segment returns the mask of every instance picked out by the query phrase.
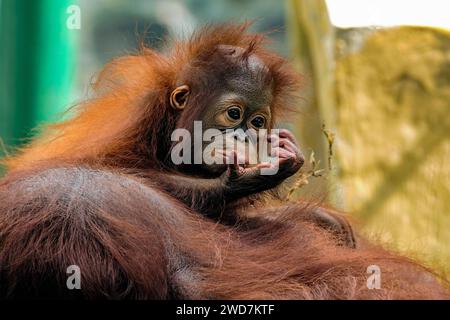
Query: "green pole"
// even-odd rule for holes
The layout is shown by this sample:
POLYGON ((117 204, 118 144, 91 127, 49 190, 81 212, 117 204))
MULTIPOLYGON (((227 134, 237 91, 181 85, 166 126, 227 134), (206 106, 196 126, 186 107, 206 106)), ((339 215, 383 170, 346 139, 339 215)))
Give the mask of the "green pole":
POLYGON ((35 124, 55 120, 59 114, 65 110, 74 100, 73 94, 76 81, 76 53, 78 36, 81 30, 71 29, 67 29, 66 22, 70 14, 66 12, 68 7, 77 3, 77 1, 71 0, 40 0, 41 5, 38 41, 40 45, 39 61, 36 67, 39 80, 37 83, 36 106, 34 109, 34 118, 35 124))
MULTIPOLYGON (((0 0, 0 137, 6 146, 17 146, 21 144, 33 135, 32 129, 42 122, 54 120, 57 114, 73 101, 71 93, 75 83, 76 57, 77 42, 79 30, 69 30, 66 26, 66 19, 70 16, 66 11, 69 6, 78 2, 73 0, 42 0, 38 1, 28 0, 0 0)), ((5 152, 0 145, 0 156, 5 152)))

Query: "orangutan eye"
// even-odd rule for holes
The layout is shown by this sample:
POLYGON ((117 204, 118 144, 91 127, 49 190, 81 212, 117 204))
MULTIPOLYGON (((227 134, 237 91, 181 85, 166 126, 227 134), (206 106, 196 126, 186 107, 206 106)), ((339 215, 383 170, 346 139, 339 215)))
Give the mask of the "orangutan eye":
POLYGON ((230 106, 232 107, 228 108, 227 113, 228 117, 233 120, 237 121, 237 120, 241 119, 241 108, 238 106, 230 106))
POLYGON ((255 116, 251 121, 251 125, 255 128, 259 129, 264 127, 265 125, 265 118, 262 116, 255 116))

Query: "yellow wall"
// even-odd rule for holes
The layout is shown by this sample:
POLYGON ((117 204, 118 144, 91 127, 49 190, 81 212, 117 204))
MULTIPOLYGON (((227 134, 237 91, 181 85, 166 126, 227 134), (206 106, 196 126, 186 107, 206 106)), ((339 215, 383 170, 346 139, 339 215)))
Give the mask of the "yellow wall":
POLYGON ((305 76, 306 84, 301 115, 295 123, 296 133, 307 155, 312 148, 325 171, 324 177, 308 179, 313 183, 296 191, 296 196, 327 195, 327 201, 349 213, 356 221, 357 229, 372 239, 424 262, 450 279, 450 32, 431 28, 403 27, 388 29, 336 29, 330 24, 325 0, 288 0, 286 8, 292 56, 296 69, 305 76), (322 123, 335 134, 333 168, 327 168, 326 143, 321 127, 322 123))
POLYGON ((336 147, 338 163, 340 167, 339 180, 343 188, 343 200, 345 208, 357 216, 363 225, 366 233, 391 243, 402 250, 411 251, 423 260, 442 267, 449 274, 450 266, 450 33, 426 28, 402 27, 379 31, 367 37, 361 48, 354 48, 355 41, 338 40, 337 46, 342 56, 338 58, 336 68, 336 128, 338 135, 336 147))

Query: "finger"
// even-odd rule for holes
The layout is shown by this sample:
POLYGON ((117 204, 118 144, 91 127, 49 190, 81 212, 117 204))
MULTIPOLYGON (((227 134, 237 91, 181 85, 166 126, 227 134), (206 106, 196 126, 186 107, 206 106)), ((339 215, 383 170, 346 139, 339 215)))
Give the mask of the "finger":
POLYGON ((284 138, 282 139, 280 139, 280 147, 282 147, 293 153, 299 153, 300 150, 299 150, 298 146, 294 144, 291 140, 284 138))
POLYGON ((273 165, 269 162, 262 162, 264 163, 260 163, 255 167, 260 169, 263 168, 269 168, 273 165))
POLYGON ((280 159, 284 159, 295 158, 296 154, 288 150, 281 148, 279 148, 278 153, 278 158, 280 159))
POLYGON ((290 140, 296 145, 298 145, 297 141, 295 137, 292 133, 292 132, 286 129, 279 129, 279 134, 280 138, 286 138, 290 140))
POLYGON ((271 156, 274 157, 285 157, 288 153, 294 155, 299 154, 299 150, 298 150, 292 145, 290 141, 285 139, 284 141, 280 141, 280 146, 271 148, 271 156))
POLYGON ((238 176, 244 173, 245 172, 245 168, 239 164, 238 159, 238 154, 233 149, 231 152, 231 157, 230 162, 232 162, 228 164, 228 169, 230 174, 233 175, 238 176))
POLYGON ((253 176, 261 174, 260 173, 260 169, 262 169, 258 166, 254 166, 254 167, 244 169, 243 174, 246 174, 248 176, 253 176))
POLYGON ((272 150, 272 157, 278 159, 296 158, 297 156, 297 154, 286 149, 281 147, 279 147, 272 150))

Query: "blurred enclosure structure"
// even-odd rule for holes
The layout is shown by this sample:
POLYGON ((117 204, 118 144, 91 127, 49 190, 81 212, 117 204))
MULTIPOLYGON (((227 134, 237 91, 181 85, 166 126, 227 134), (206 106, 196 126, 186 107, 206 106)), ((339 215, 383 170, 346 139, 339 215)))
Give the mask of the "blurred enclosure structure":
MULTIPOLYGON (((258 19, 251 29, 270 33, 273 49, 293 60, 295 67, 306 76, 300 115, 291 128, 295 130, 307 157, 314 151, 317 169, 325 169, 321 177, 309 177, 309 183, 294 194, 298 197, 324 198, 350 213, 366 235, 419 259, 450 275, 450 141, 450 32, 450 10, 445 8, 446 0, 285 0, 213 0, 0 0, 0 139, 8 148, 0 147, 0 155, 23 142, 37 132, 34 128, 39 124, 56 120, 64 110, 89 96, 89 85, 102 66, 114 57, 135 51, 139 39, 157 50, 161 49, 163 39, 186 35, 202 24, 258 19), (78 5, 81 15, 81 29, 67 29, 68 7, 78 5), (414 24, 435 26, 440 28, 409 26, 414 24)), ((306 165, 303 172, 311 169, 306 165)))
POLYGON ((325 187, 332 202, 352 215, 362 226, 363 232, 375 239, 432 265, 449 277, 450 273, 450 38, 450 3, 446 1, 381 1, 331 0, 326 2, 317 0, 290 0, 289 5, 289 26, 292 55, 298 69, 308 77, 306 111, 295 126, 306 148, 313 149, 327 169, 324 180, 311 183, 310 190, 325 187), (334 135, 332 169, 328 168, 328 141, 323 139, 322 124, 334 135), (399 23, 431 25, 437 27, 393 26, 399 23), (340 28, 332 22, 343 24, 347 28, 340 28), (387 23, 384 27, 370 26, 387 23))

